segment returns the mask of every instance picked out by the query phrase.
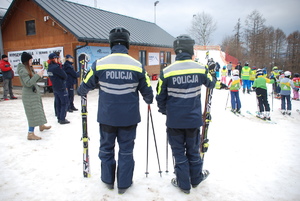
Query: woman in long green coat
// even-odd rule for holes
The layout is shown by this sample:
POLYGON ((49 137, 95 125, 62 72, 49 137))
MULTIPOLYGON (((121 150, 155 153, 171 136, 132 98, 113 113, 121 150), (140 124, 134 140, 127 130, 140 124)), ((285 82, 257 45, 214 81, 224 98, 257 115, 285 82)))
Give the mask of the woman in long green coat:
POLYGON ((27 118, 29 127, 27 139, 30 140, 40 140, 41 137, 34 135, 34 128, 39 125, 40 131, 51 128, 51 126, 46 126, 47 121, 45 115, 39 87, 37 84, 38 80, 42 78, 44 71, 42 70, 37 73, 35 73, 32 67, 32 56, 24 51, 21 56, 21 60, 22 64, 18 64, 17 72, 18 72, 20 80, 23 86, 22 91, 22 100, 27 118))

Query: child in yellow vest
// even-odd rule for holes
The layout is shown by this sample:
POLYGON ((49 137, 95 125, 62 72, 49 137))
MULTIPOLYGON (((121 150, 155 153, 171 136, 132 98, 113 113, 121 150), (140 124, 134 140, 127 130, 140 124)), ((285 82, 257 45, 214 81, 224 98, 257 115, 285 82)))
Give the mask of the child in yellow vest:
POLYGON ((280 90, 281 100, 281 112, 283 115, 288 114, 286 115, 291 115, 291 108, 292 110, 291 101, 291 89, 293 89, 297 90, 297 89, 294 85, 293 81, 290 79, 291 75, 291 72, 289 71, 285 71, 284 74, 285 77, 281 79, 280 80, 280 84, 281 92, 280 90), (287 108, 286 106, 287 103, 287 108))

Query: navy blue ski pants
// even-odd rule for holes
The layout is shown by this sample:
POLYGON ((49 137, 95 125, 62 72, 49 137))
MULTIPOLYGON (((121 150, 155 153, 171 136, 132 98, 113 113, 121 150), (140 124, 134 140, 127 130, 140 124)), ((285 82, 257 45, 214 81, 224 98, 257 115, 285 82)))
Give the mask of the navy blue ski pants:
POLYGON ((284 110, 291 110, 292 106, 291 105, 291 96, 289 95, 281 95, 281 109, 284 110))
POLYGON ((114 152, 115 144, 115 140, 117 140, 119 147, 118 159, 117 176, 117 182, 118 188, 124 189, 130 187, 132 183, 133 174, 135 162, 133 157, 134 141, 136 137, 136 129, 137 125, 134 125, 126 127, 117 127, 108 125, 100 124, 100 142, 99 157, 101 161, 101 179, 104 183, 109 184, 114 184, 115 180, 115 172, 116 168, 115 151, 114 152))
POLYGON ((173 155, 175 159, 175 172, 177 180, 178 185, 181 189, 186 190, 190 190, 191 185, 198 185, 202 180, 202 160, 200 156, 200 129, 196 128, 192 129, 183 129, 167 128, 167 132, 169 143, 171 147, 173 155))
POLYGON ((54 91, 55 101, 54 99, 55 110, 57 117, 58 120, 65 120, 66 115, 69 102, 67 89, 63 91, 54 91))
POLYGON ((236 110, 240 110, 241 106, 241 102, 239 96, 239 91, 230 91, 231 97, 231 106, 233 110, 238 109, 236 110))
POLYGON ((68 109, 72 109, 75 108, 74 105, 74 88, 72 87, 67 87, 68 92, 68 96, 69 102, 68 109))

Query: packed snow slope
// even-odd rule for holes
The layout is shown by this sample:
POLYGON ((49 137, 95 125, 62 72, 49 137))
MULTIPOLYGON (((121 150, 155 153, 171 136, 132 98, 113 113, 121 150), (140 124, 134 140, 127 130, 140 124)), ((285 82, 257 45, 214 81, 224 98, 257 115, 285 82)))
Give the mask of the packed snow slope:
MULTIPOLYGON (((219 63, 221 68, 224 66, 227 66, 227 64, 225 60, 225 53, 221 51, 217 50, 209 50, 209 59, 213 58, 214 61, 219 63)), ((194 50, 195 58, 198 58, 200 63, 205 64, 207 64, 206 54, 207 50, 194 50)))
MULTIPOLYGON (((242 103, 242 112, 247 116, 238 117, 229 111, 226 105, 228 90, 214 90, 212 101, 212 121, 209 128, 208 135, 210 145, 205 157, 204 168, 210 171, 210 176, 187 196, 171 185, 170 181, 174 177, 171 151, 169 147, 168 166, 166 164, 166 137, 165 116, 158 113, 155 101, 151 106, 160 161, 160 168, 163 172, 160 178, 153 136, 150 124, 149 151, 149 176, 145 177, 146 165, 147 119, 147 106, 141 99, 140 106, 142 121, 138 126, 135 144, 134 155, 136 163, 132 187, 124 195, 118 195, 117 189, 108 190, 100 180, 100 161, 98 157, 99 143, 99 126, 96 121, 98 90, 91 91, 88 95, 88 125, 91 172, 91 178, 83 178, 82 169, 82 143, 80 139, 82 135, 81 118, 80 112, 68 113, 67 118, 72 123, 65 125, 58 124, 54 114, 53 101, 53 94, 47 94, 43 96, 43 103, 48 122, 52 126, 51 130, 40 132, 37 127, 34 132, 43 138, 41 141, 30 141, 26 140, 27 132, 27 122, 22 103, 20 91, 14 90, 19 99, 0 102, 1 117, 0 122, 0 201, 106 201, 113 200, 130 201, 134 200, 189 201, 201 200, 206 201, 255 201, 295 201, 300 199, 300 148, 299 125, 300 115, 296 111, 300 106, 300 101, 292 101, 292 117, 283 116, 279 111, 280 100, 274 99, 272 105, 272 97, 269 95, 269 101, 272 108, 271 117, 278 124, 269 124, 261 120, 246 114, 247 109, 252 112, 256 112, 256 101, 255 94, 240 94, 242 103), (168 167, 169 172, 165 173, 168 167)), ((80 108, 80 97, 75 96, 75 106, 80 108)), ((205 87, 202 88, 202 100, 205 95, 205 87)), ((158 81, 153 81, 152 85, 154 90, 158 81)), ((230 97, 227 106, 229 107, 230 97)))

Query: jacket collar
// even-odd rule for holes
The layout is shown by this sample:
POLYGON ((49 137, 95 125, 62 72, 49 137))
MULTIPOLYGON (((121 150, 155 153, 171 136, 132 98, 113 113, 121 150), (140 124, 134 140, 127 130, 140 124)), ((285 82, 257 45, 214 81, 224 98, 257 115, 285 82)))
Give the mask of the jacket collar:
POLYGON ((126 46, 122 45, 114 45, 111 50, 112 55, 114 53, 121 53, 128 54, 128 48, 127 50, 126 46))
POLYGON ((176 61, 179 60, 185 60, 192 59, 192 57, 189 53, 183 52, 178 54, 177 54, 175 59, 176 61))

